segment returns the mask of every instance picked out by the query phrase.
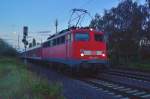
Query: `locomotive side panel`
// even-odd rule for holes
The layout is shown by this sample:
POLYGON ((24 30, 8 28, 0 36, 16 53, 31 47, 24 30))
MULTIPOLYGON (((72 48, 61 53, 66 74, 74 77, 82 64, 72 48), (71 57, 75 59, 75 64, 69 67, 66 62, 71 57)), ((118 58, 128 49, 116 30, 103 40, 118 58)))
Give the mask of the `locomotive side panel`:
POLYGON ((66 56, 66 45, 64 44, 56 46, 53 47, 43 48, 43 58, 65 58, 66 56))
POLYGON ((66 63, 70 58, 71 60, 72 54, 72 45, 71 36, 72 38, 71 34, 72 36, 71 32, 67 33, 65 35, 56 37, 55 38, 48 41, 43 44, 43 52, 42 50, 43 54, 43 59, 51 61, 58 61, 66 63))

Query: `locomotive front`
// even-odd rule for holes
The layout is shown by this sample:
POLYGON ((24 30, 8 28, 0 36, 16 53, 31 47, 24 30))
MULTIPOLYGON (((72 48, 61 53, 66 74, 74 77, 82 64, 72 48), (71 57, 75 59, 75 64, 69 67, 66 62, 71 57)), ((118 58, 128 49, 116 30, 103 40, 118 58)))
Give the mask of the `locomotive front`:
POLYGON ((73 49, 73 56, 78 62, 79 65, 80 63, 80 67, 85 68, 95 69, 99 69, 106 68, 108 66, 108 62, 106 43, 104 39, 104 34, 103 32, 99 32, 92 29, 80 29, 73 32, 74 41, 72 45, 73 49))

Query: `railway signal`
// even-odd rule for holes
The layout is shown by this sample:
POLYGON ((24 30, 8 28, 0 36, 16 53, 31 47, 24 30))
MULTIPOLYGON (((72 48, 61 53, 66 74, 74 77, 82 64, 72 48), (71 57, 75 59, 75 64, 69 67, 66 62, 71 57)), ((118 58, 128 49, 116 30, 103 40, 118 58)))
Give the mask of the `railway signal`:
POLYGON ((28 36, 28 27, 26 26, 23 27, 23 32, 24 36, 28 36))
POLYGON ((24 63, 28 63, 26 61, 26 50, 28 43, 27 39, 28 33, 28 28, 29 27, 25 26, 23 28, 23 37, 22 42, 24 43, 25 51, 25 58, 24 63))
POLYGON ((24 44, 26 50, 26 47, 28 44, 27 38, 28 34, 28 28, 29 27, 25 26, 23 28, 23 37, 22 41, 24 44))

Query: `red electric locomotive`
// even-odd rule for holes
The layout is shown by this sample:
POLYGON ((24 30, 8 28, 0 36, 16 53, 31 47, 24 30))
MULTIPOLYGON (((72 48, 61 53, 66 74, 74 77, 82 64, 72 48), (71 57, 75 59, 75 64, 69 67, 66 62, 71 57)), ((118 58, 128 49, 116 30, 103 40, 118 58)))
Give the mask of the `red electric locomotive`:
POLYGON ((86 69, 90 69, 97 70, 101 68, 104 68, 108 66, 108 59, 107 52, 106 43, 104 39, 104 33, 102 32, 100 32, 90 28, 69 28, 69 29, 62 31, 49 37, 47 41, 45 42, 40 46, 36 48, 31 49, 26 52, 27 56, 26 58, 42 60, 42 61, 60 63, 67 64, 65 65, 69 67, 67 68, 77 69, 75 70, 86 69))

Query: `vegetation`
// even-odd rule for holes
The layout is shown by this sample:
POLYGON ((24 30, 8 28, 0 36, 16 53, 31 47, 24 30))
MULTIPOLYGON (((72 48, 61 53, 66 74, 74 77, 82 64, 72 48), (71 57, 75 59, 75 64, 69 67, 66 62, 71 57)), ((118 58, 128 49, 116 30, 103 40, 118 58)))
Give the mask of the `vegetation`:
POLYGON ((29 44, 29 48, 36 46, 36 41, 34 37, 31 44, 30 42, 29 44))
POLYGON ((58 83, 53 83, 49 84, 47 80, 43 78, 38 77, 33 73, 27 70, 26 65, 20 62, 20 60, 16 58, 17 54, 17 51, 8 44, 1 39, 0 40, 0 78, 0 99, 61 99, 65 98, 61 95, 62 91, 62 88, 60 84, 58 83))
POLYGON ((18 59, 6 58, 1 58, 0 61, 0 98, 3 99, 61 99, 65 98, 61 95, 62 89, 61 85, 58 83, 56 83, 48 84, 48 81, 46 79, 42 78, 40 78, 35 75, 31 72, 30 72, 25 68, 26 66, 18 61, 18 59))
POLYGON ((150 63, 148 62, 135 62, 137 63, 133 62, 129 64, 128 67, 128 68, 133 69, 142 70, 140 71, 145 71, 149 72, 150 70, 150 63))
MULTIPOLYGON (((149 63, 150 64, 150 56, 150 0, 146 0, 144 5, 142 5, 138 4, 136 0, 122 0, 118 5, 117 7, 114 7, 109 10, 105 10, 103 16, 96 14, 94 19, 91 21, 90 26, 106 32, 106 36, 107 35, 109 39, 108 38, 109 53, 111 61, 114 66, 117 65, 125 65, 135 62, 133 63, 138 63, 139 61, 139 64, 146 60, 148 65, 149 63), (145 39, 146 37, 146 40, 149 40, 149 45, 148 43, 140 44, 141 40, 145 39)), ((149 68, 150 68, 150 66, 149 64, 149 68)))
POLYGON ((4 41, 5 40, 0 39, 0 56, 16 56, 17 54, 17 53, 16 49, 12 48, 9 44, 4 41))

